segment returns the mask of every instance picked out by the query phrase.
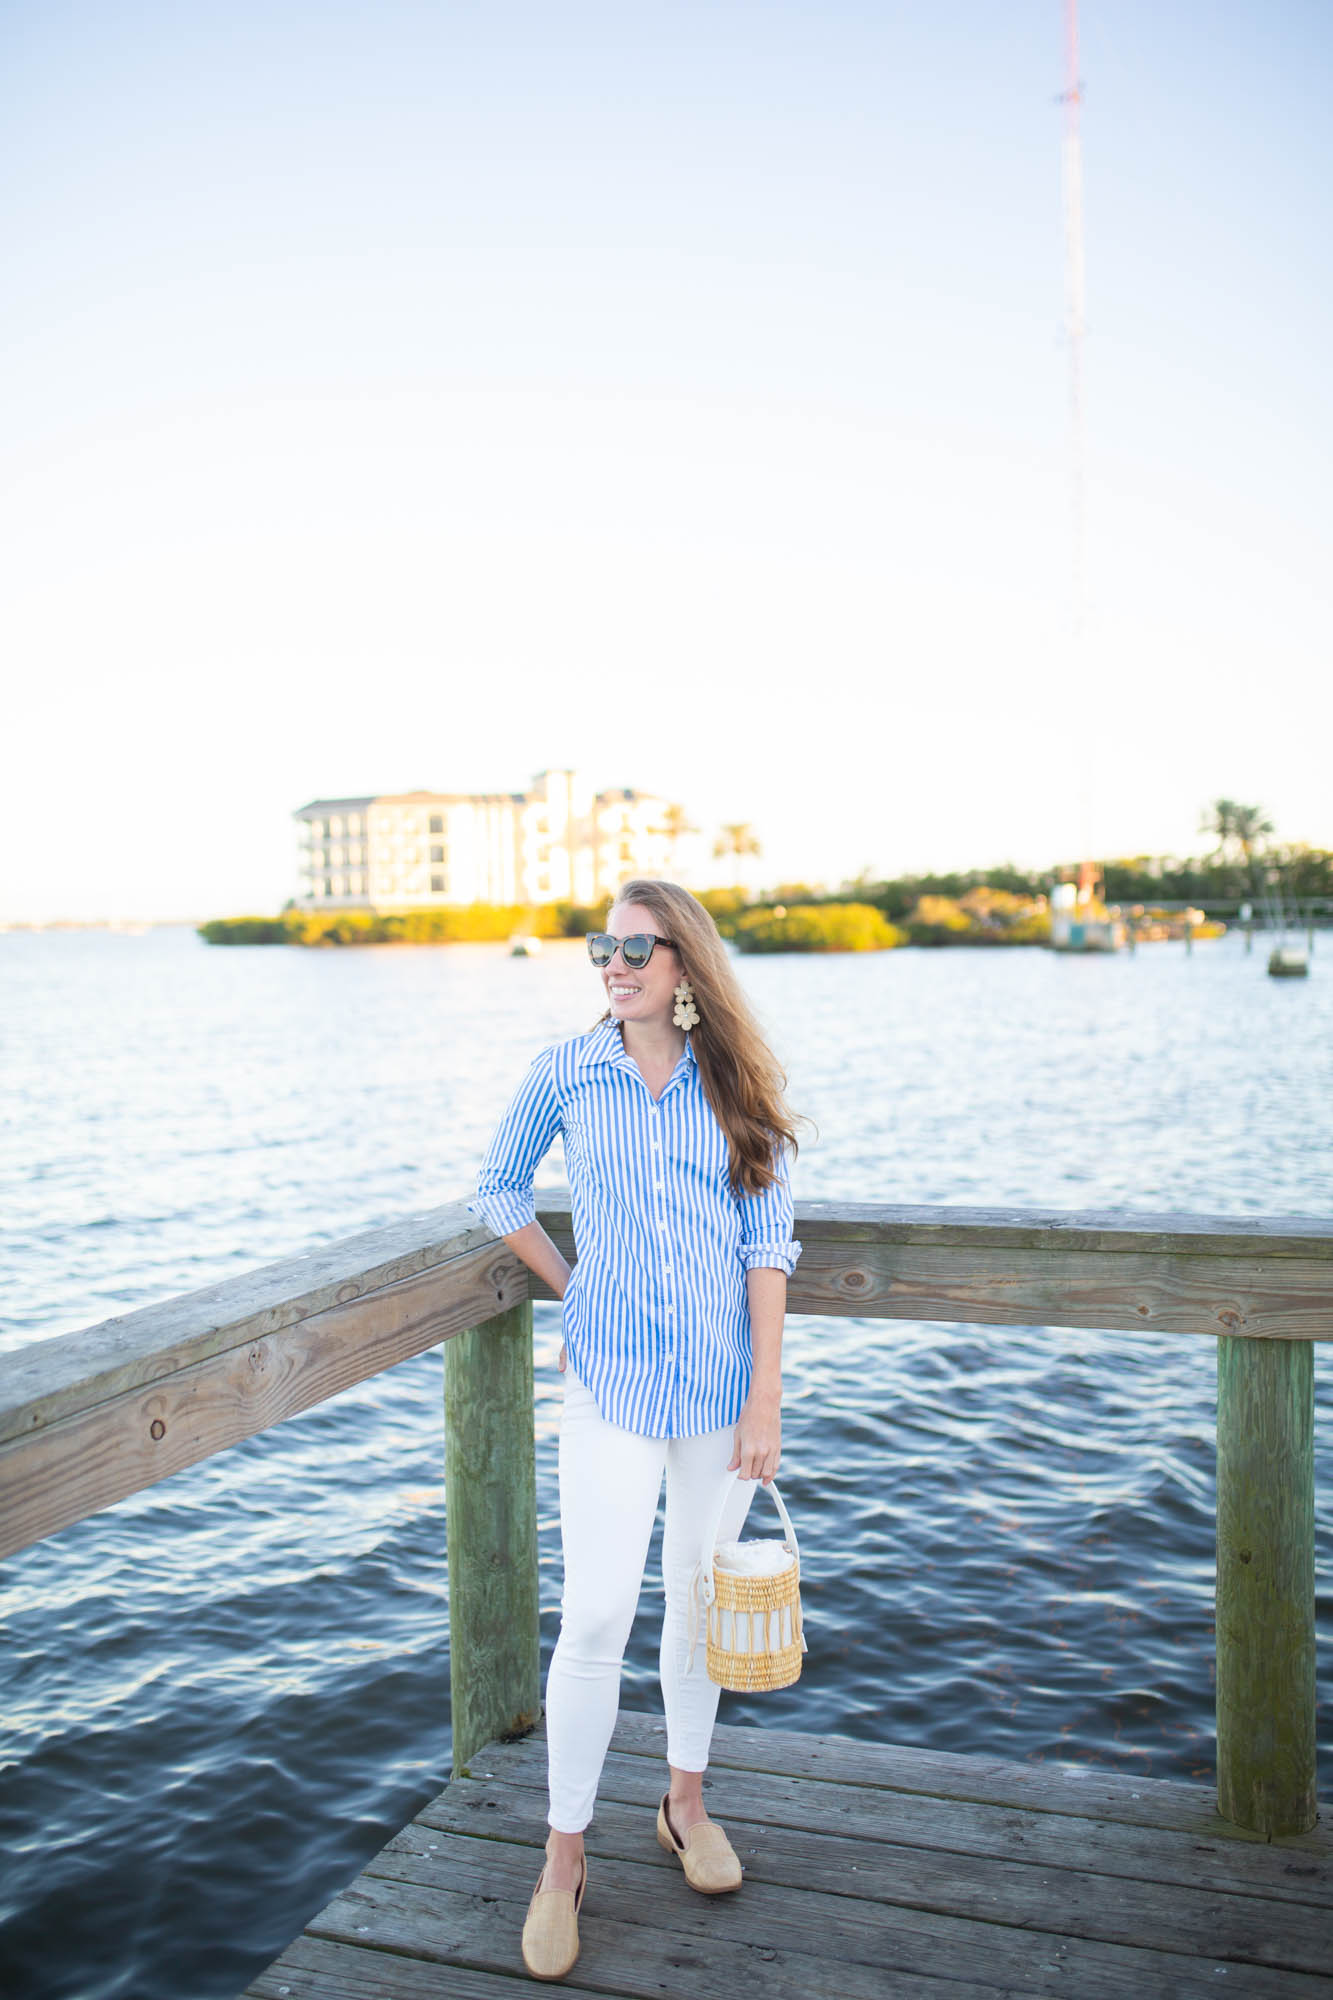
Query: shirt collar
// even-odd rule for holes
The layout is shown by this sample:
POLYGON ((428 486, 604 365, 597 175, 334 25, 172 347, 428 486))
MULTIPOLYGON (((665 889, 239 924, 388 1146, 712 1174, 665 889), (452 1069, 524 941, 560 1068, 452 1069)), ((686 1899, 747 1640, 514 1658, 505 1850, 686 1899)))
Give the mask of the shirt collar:
POLYGON ((579 1057, 580 1066, 614 1061, 624 1052, 622 1041, 617 1024, 613 1021, 604 1021, 597 1024, 584 1039, 584 1044, 579 1057))
MULTIPOLYGON (((633 1063, 625 1049, 619 1023, 613 1020, 598 1023, 585 1039, 579 1059, 581 1065, 621 1062, 633 1063)), ((687 1034, 684 1053, 687 1068, 697 1068, 697 1057, 693 1048, 692 1037, 687 1034)))

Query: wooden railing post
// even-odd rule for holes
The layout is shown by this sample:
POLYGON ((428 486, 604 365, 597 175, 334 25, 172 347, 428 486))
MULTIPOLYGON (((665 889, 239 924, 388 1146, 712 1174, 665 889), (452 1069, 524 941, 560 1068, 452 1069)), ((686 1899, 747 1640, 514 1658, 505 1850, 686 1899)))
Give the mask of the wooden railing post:
POLYGON ((1313 1342, 1223 1335, 1218 1341, 1217 1452, 1216 1685, 1218 1812, 1242 1828, 1271 1836, 1307 1832, 1316 1822, 1314 1522, 1313 1440, 1313 1342))
POLYGON ((458 1776, 484 1742, 523 1734, 540 1720, 537 1515, 535 1461, 532 1306, 526 1301, 445 1342, 446 1515, 450 1636, 453 1775, 458 1776))

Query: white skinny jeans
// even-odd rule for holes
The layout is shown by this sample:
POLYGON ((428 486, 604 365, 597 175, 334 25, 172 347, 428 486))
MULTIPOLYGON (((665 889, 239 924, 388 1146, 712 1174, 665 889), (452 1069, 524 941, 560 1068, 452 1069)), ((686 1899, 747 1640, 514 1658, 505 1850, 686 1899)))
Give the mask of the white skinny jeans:
POLYGON ((578 1832, 591 1820, 598 1783, 617 1716, 623 1656, 636 1611, 665 1468, 666 1496, 662 1561, 665 1601, 659 1663, 667 1731, 667 1761, 682 1770, 705 1770, 721 1689, 707 1676, 701 1628, 693 1671, 687 1675, 688 1584, 725 1483, 733 1483, 718 1531, 719 1539, 737 1539, 759 1482, 726 1470, 734 1452, 735 1423, 697 1436, 669 1438, 640 1435, 604 1420, 590 1390, 567 1364, 558 1445, 558 1473, 564 1574, 561 1624, 546 1683, 549 1800, 548 1823, 555 1831, 578 1832))

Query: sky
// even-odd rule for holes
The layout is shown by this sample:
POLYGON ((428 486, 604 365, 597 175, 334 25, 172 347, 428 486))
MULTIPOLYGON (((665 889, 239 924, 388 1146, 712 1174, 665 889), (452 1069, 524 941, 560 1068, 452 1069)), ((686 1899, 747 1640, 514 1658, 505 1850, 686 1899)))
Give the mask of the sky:
POLYGON ((0 921, 201 917, 277 908, 296 888, 295 810, 312 798, 411 789, 521 791, 546 766, 665 794, 705 829, 745 820, 762 843, 756 883, 1206 849, 1199 819, 1218 796, 1265 805, 1280 837, 1333 848, 1329 589, 1331 10, 1313 1, 1085 0, 1080 8, 1087 329, 1084 345, 1087 596, 1082 640, 1074 641, 1061 154, 1065 47, 1061 0, 879 1, 358 4, 12 4, 0 4, 0 530, 7 574, 0 610, 7 687, 0 769, 0 921))

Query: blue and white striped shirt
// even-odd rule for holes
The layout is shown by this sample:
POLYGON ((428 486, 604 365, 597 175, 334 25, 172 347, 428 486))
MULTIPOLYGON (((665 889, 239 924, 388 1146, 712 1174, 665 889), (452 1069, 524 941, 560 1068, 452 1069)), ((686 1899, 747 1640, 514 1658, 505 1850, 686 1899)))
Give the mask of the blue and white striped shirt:
POLYGON ((626 1049, 617 1022, 603 1022, 585 1035, 549 1046, 535 1058, 490 1142, 470 1209, 503 1236, 535 1220, 533 1173, 559 1133, 563 1136, 577 1258, 563 1299, 563 1327, 569 1361, 609 1422, 657 1438, 698 1435, 736 1421, 748 1394, 753 1362, 746 1270, 757 1265, 793 1271, 802 1246, 791 1237, 793 1207, 784 1152, 775 1148, 776 1182, 759 1195, 737 1198, 730 1188, 727 1138, 707 1099, 689 1040, 658 1102, 626 1049))

